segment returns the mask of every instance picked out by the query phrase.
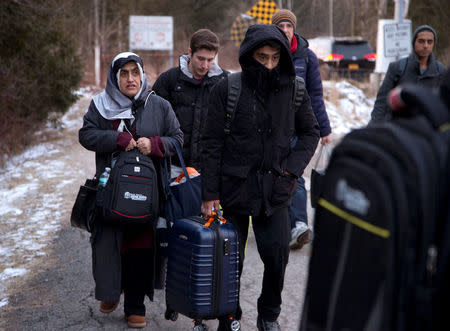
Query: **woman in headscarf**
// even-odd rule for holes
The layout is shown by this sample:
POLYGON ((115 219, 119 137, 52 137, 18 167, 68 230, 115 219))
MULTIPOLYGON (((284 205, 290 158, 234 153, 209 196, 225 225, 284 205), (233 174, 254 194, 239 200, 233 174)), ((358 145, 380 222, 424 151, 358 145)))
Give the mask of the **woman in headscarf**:
MULTIPOLYGON (((148 86, 141 58, 134 53, 125 52, 117 55, 112 62, 109 71, 105 90, 94 97, 84 118, 83 126, 79 132, 79 142, 87 149, 95 152, 96 166, 96 175, 98 179, 106 167, 111 167, 112 154, 119 151, 127 151, 137 147, 142 154, 151 156, 158 173, 162 179, 162 162, 168 157, 176 153, 173 143, 173 138, 183 145, 183 135, 176 117, 169 102, 148 91, 148 86)), ((97 218, 91 238, 92 252, 93 275, 95 282, 95 298, 100 301, 100 312, 107 313, 114 311, 118 305, 122 290, 124 294, 124 311, 129 327, 141 328, 146 326, 144 298, 146 294, 152 301, 155 284, 156 266, 156 251, 155 225, 132 227, 108 224, 97 218)), ((162 190, 160 184, 160 197, 162 190)))

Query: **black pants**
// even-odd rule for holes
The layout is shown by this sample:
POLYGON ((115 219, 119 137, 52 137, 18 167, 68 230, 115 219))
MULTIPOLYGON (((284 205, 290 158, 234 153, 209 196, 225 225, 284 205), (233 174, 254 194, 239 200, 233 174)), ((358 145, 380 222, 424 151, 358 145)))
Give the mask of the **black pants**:
MULTIPOLYGON (((275 321, 278 317, 281 310, 281 295, 284 283, 285 271, 289 259, 290 221, 288 207, 279 208, 272 216, 267 216, 263 213, 257 217, 252 217, 252 224, 255 236, 258 251, 261 259, 264 265, 264 270, 262 288, 257 304, 258 313, 264 320, 275 321)), ((224 215, 225 219, 234 225, 238 233, 239 243, 239 252, 240 256, 239 263, 239 275, 241 276, 243 268, 245 249, 245 245, 247 241, 249 225, 249 216, 233 214, 231 210, 224 210, 224 215)), ((241 311, 239 307, 236 316, 239 320, 241 311)))
POLYGON ((152 271, 152 264, 153 254, 152 249, 143 248, 139 249, 127 249, 122 255, 122 275, 124 294, 124 311, 126 316, 135 315, 145 316, 145 312, 146 310, 144 302, 145 296, 149 291, 152 283, 153 272, 152 271))

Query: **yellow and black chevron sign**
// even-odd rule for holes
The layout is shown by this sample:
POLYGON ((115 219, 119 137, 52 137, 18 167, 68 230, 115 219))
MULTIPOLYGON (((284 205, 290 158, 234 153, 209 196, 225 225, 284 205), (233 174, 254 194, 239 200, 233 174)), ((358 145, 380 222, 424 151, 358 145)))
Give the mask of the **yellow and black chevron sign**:
POLYGON ((248 11, 247 14, 253 17, 254 17, 260 21, 265 24, 271 24, 271 18, 273 13, 279 10, 277 6, 274 2, 274 1, 265 0, 261 0, 248 11))
POLYGON ((231 28, 231 34, 230 39, 234 42, 237 47, 239 47, 241 43, 245 36, 245 34, 249 26, 256 24, 262 24, 262 22, 253 17, 250 16, 245 14, 240 14, 235 20, 231 28))

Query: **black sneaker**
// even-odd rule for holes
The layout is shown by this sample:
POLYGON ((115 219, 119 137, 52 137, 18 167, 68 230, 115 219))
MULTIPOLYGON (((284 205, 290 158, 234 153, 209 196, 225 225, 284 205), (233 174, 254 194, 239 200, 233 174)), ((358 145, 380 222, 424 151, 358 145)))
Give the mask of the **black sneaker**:
POLYGON ((273 321, 269 321, 262 319, 259 315, 257 318, 257 327, 258 331, 281 331, 279 324, 277 320, 273 321))
POLYGON ((217 331, 239 331, 241 330, 240 323, 239 321, 232 318, 219 318, 219 325, 217 331))

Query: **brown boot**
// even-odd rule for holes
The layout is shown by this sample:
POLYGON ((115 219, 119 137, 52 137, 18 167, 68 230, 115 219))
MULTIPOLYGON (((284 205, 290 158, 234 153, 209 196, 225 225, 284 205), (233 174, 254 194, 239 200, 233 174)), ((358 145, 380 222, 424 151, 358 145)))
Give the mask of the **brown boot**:
POLYGON ((100 311, 107 314, 113 312, 117 307, 119 303, 117 302, 107 302, 101 301, 100 304, 100 311))
POLYGON ((145 316, 137 315, 131 315, 129 316, 125 316, 125 320, 127 321, 129 327, 132 328, 144 328, 146 325, 146 321, 145 316))

